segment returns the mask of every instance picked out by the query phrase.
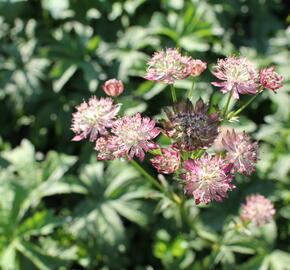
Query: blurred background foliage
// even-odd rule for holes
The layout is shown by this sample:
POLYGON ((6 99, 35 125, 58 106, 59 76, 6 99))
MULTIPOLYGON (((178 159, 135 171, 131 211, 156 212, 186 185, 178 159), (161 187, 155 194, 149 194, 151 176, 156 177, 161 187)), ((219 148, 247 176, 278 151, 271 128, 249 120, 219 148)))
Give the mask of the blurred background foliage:
MULTIPOLYGON (((276 0, 60 0, 0 0, 0 125, 0 267, 4 270, 126 269, 143 270, 165 269, 284 270, 290 269, 290 204, 290 184, 289 180, 290 162, 290 83, 289 79, 290 69, 290 17, 288 1, 276 0), (260 142, 260 159, 256 173, 249 179, 237 178, 237 188, 223 204, 212 203, 208 206, 195 206, 192 199, 186 200, 184 212, 158 192, 128 163, 117 161, 106 164, 98 162, 91 143, 72 143, 70 127, 71 114, 77 104, 91 95, 104 96, 101 86, 106 79, 115 77, 124 81, 125 91, 118 101, 123 104, 122 111, 128 114, 141 112, 153 117, 162 114, 162 107, 171 104, 169 89, 163 84, 143 80, 147 59, 154 51, 176 46, 184 53, 208 62, 210 67, 217 59, 231 54, 244 55, 256 62, 259 68, 273 64, 286 79, 284 85, 276 95, 270 91, 258 97, 234 126, 239 130, 245 130, 260 142), (246 233, 239 230, 239 206, 248 194, 258 192, 271 198, 277 210, 274 222, 246 233)), ((213 78, 208 69, 198 80, 193 99, 200 97, 213 103, 223 102, 223 95, 209 84, 213 78)), ((177 83, 179 97, 184 97, 192 82, 184 80, 177 83)), ((163 183, 171 188, 181 188, 169 176, 163 183)), ((154 175, 155 171, 148 166, 148 170, 154 175)))

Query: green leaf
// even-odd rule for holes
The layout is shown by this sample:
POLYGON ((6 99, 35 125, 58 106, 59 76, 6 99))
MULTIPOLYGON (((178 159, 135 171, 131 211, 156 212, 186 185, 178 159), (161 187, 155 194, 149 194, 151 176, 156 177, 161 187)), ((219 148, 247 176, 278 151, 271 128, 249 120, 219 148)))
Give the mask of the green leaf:
POLYGON ((54 269, 58 267, 65 266, 68 264, 68 261, 60 259, 60 258, 50 256, 50 255, 46 254, 37 246, 31 243, 30 243, 23 241, 17 241, 16 246, 17 250, 20 252, 27 258, 37 267, 41 270, 49 270, 54 269))
POLYGON ((134 201, 128 202, 123 201, 119 200, 114 200, 116 201, 111 202, 111 204, 116 211, 121 215, 131 221, 141 226, 146 226, 148 223, 148 215, 147 217, 145 213, 143 213, 144 209, 142 209, 142 204, 143 203, 134 201))
POLYGON ((46 158, 42 164, 42 181, 55 181, 59 180, 72 165, 74 165, 77 160, 78 159, 74 156, 70 156, 62 154, 59 154, 54 151, 49 151, 46 157, 46 158))
POLYGON ((26 237, 34 235, 45 235, 49 234, 53 232, 54 228, 60 225, 62 220, 53 215, 52 211, 44 211, 40 212, 37 212, 32 216, 28 218, 19 226, 17 230, 17 234, 22 237, 26 237))
POLYGON ((9 270, 18 270, 19 268, 16 258, 16 250, 13 244, 10 244, 2 253, 0 259, 0 264, 2 268, 2 269, 9 270))
POLYGON ((62 73, 62 74, 59 79, 54 80, 53 83, 53 89, 55 93, 57 93, 61 91, 64 86, 74 74, 75 73, 77 69, 77 65, 75 65, 73 64, 66 68, 62 73))
POLYGON ((35 183, 39 180, 38 174, 37 165, 35 161, 35 152, 34 147, 28 140, 24 139, 21 142, 20 146, 19 146, 14 149, 10 151, 4 152, 3 151, 2 156, 10 162, 14 167, 19 175, 25 179, 23 180, 28 180, 35 183))

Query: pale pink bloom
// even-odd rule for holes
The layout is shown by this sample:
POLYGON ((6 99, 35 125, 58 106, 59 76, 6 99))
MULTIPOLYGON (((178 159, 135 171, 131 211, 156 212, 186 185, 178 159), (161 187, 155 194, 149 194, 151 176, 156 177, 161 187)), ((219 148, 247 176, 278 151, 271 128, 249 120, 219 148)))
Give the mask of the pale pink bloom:
POLYGON ((200 75, 207 67, 207 63, 202 61, 198 59, 193 59, 191 62, 191 76, 195 77, 200 75))
POLYGON ((109 81, 108 79, 102 87, 105 93, 109 96, 116 97, 120 95, 123 92, 124 88, 123 82, 121 80, 111 79, 109 81))
POLYGON ((233 164, 233 169, 242 174, 246 175, 250 175, 255 169, 256 164, 258 160, 258 142, 251 142, 250 137, 245 134, 245 132, 238 134, 237 135, 233 129, 232 132, 228 131, 222 140, 223 145, 227 152, 226 158, 228 162, 233 164))
POLYGON ((219 59, 216 66, 214 67, 216 71, 211 73, 219 79, 224 81, 222 82, 211 82, 215 86, 222 87, 221 92, 224 93, 231 92, 233 97, 236 99, 239 99, 239 94, 248 94, 255 95, 258 91, 258 75, 252 63, 244 57, 239 57, 231 56, 225 59, 219 59))
POLYGON ((250 221, 253 225, 259 226, 266 223, 269 223, 272 219, 275 213, 275 210, 273 205, 270 200, 259 194, 255 194, 255 195, 248 196, 246 199, 246 204, 242 204, 242 210, 241 217, 244 222, 250 221))
POLYGON ((262 69, 260 73, 260 82, 263 87, 270 89, 274 91, 282 87, 283 87, 282 82, 284 81, 284 77, 278 74, 278 73, 274 71, 275 67, 274 66, 270 66, 272 67, 262 69))
POLYGON ((116 116, 121 106, 117 104, 113 104, 113 100, 110 98, 101 98, 99 99, 94 96, 87 101, 82 103, 78 106, 76 106, 77 112, 73 113, 73 116, 71 130, 78 135, 73 137, 72 141, 79 141, 88 137, 90 141, 95 141, 99 135, 107 135, 108 133, 107 128, 111 127, 114 119, 116 116))
POLYGON ((160 132, 159 128, 155 126, 155 122, 148 117, 141 117, 140 113, 138 113, 131 117, 127 116, 115 121, 111 132, 117 136, 114 140, 115 145, 118 145, 117 149, 112 153, 116 156, 123 156, 128 155, 128 159, 131 160, 134 156, 138 157, 140 161, 143 161, 145 157, 145 153, 151 149, 159 148, 157 144, 151 141, 153 139, 158 136, 160 132))
POLYGON ((99 160, 112 160, 116 158, 117 156, 113 155, 114 151, 116 151, 117 147, 117 143, 116 145, 115 142, 116 137, 114 136, 109 136, 105 137, 99 137, 96 142, 96 144, 94 150, 98 151, 99 152, 97 157, 98 157, 99 160))
POLYGON ((196 204, 203 202, 207 204, 213 200, 220 202, 222 202, 223 198, 227 197, 227 192, 236 187, 231 183, 233 179, 233 175, 229 173, 231 168, 228 164, 226 164, 223 158, 219 156, 211 156, 205 153, 200 159, 194 160, 189 160, 185 161, 183 167, 188 173, 182 174, 182 177, 185 181, 185 195, 190 196, 194 196, 196 204))
POLYGON ((155 81, 159 81, 164 82, 170 84, 174 84, 174 81, 178 79, 185 79, 190 75, 191 71, 191 64, 192 58, 185 56, 181 56, 177 49, 172 49, 170 48, 164 51, 155 52, 153 56, 148 63, 147 73, 144 78, 148 80, 155 81))
POLYGON ((151 161, 153 166, 157 169, 159 173, 166 174, 170 174, 177 170, 179 168, 180 160, 180 156, 179 152, 178 152, 164 148, 161 149, 162 155, 157 155, 153 158, 149 160, 151 161))

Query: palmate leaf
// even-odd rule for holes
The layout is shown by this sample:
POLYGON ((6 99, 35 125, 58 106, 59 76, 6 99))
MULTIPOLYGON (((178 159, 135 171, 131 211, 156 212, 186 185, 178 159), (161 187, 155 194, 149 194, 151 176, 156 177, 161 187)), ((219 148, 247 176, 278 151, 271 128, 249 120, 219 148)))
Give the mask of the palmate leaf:
POLYGON ((86 197, 77 207, 74 214, 75 218, 68 227, 68 230, 79 238, 88 240, 94 238, 96 242, 101 249, 117 249, 119 245, 125 243, 125 231, 121 217, 122 216, 131 221, 141 225, 147 224, 148 219, 144 211, 144 202, 140 202, 140 198, 145 197, 149 190, 143 186, 135 185, 135 182, 138 181, 139 174, 128 164, 119 160, 112 161, 108 168, 104 170, 104 164, 100 162, 84 167, 81 173, 80 179, 82 184, 87 190, 86 197))
POLYGON ((0 267, 1 265, 2 269, 13 270, 18 270, 19 268, 19 266, 17 262, 16 255, 17 251, 14 245, 15 244, 10 244, 4 251, 1 255, 0 260, 0 267))
POLYGON ((50 256, 46 254, 37 246, 31 243, 24 241, 19 241, 14 245, 16 245, 16 249, 20 252, 31 261, 32 261, 34 265, 38 267, 38 269, 43 270, 49 270, 54 269, 61 266, 66 266, 68 263, 68 261, 60 259, 60 258, 50 256))
POLYGON ((74 177, 63 177, 67 171, 76 161, 75 157, 61 154, 51 151, 42 163, 35 160, 35 151, 33 146, 28 140, 23 140, 20 146, 12 150, 1 153, 3 167, 0 176, 1 187, 0 194, 0 264, 9 266, 12 270, 23 269, 21 263, 23 262, 19 253, 23 255, 39 269, 53 269, 58 266, 63 266, 67 264, 66 260, 61 259, 57 256, 52 257, 46 251, 41 249, 34 240, 41 236, 46 236, 52 233, 56 227, 60 226, 64 220, 54 216, 53 212, 48 210, 37 211, 37 206, 43 197, 59 194, 76 192, 81 193, 85 192, 84 187, 76 182, 74 177))

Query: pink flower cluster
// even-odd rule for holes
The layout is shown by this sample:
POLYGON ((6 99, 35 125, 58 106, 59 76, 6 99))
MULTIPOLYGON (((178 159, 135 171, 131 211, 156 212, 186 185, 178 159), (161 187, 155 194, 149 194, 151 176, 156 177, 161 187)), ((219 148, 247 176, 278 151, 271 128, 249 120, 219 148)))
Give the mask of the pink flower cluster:
POLYGON ((185 181, 185 194, 188 196, 194 196, 196 204, 203 202, 207 204, 213 200, 220 202, 227 196, 227 191, 231 190, 236 187, 231 183, 233 179, 233 176, 230 171, 231 166, 225 162, 225 160, 219 156, 211 156, 206 154, 199 159, 195 160, 190 159, 184 162, 183 167, 186 171, 186 173, 182 174, 182 177, 185 181))
POLYGON ((164 82, 170 84, 174 84, 175 80, 179 80, 184 79, 190 76, 190 75, 194 76, 198 76, 207 68, 207 64, 198 59, 194 59, 188 56, 182 56, 177 49, 170 49, 170 48, 165 51, 155 52, 153 56, 148 63, 147 73, 144 78, 148 80, 164 82))
MULTIPOLYGON (((99 151, 98 158, 101 160, 111 160, 120 157, 126 157, 130 160, 136 155, 142 162, 145 157, 145 153, 152 149, 158 148, 157 144, 151 141, 153 139, 160 133, 160 129, 156 127, 154 121, 147 117, 142 117, 140 113, 138 113, 131 117, 127 116, 116 119, 121 105, 113 104, 112 98, 101 98, 99 99, 94 96, 89 99, 89 100, 76 107, 77 112, 73 114, 72 125, 71 130, 77 135, 73 137, 73 141, 78 141, 87 138, 89 135, 89 141, 96 141, 95 150, 99 151)), ((110 93, 123 85, 117 80, 111 80, 103 86, 105 92, 110 90, 110 93)))
POLYGON ((255 195, 248 196, 246 199, 246 204, 242 204, 242 208, 241 217, 244 222, 249 222, 257 226, 259 226, 266 223, 269 223, 272 219, 275 213, 275 210, 273 205, 270 200, 259 194, 255 194, 255 195))
MULTIPOLYGON (((258 142, 252 142, 247 133, 236 133, 234 129, 220 135, 223 148, 219 153, 211 154, 208 150, 216 140, 221 122, 228 119, 219 115, 226 116, 228 102, 222 113, 221 115, 217 106, 213 111, 201 98, 194 104, 188 99, 184 99, 165 109, 166 118, 159 121, 161 127, 156 126, 155 121, 138 113, 132 116, 119 116, 120 104, 114 104, 112 98, 98 98, 94 96, 76 107, 76 111, 73 115, 71 130, 76 134, 73 138, 74 142, 87 138, 95 143, 95 149, 99 160, 112 160, 116 158, 124 157, 131 161, 135 156, 142 162, 148 152, 155 156, 149 160, 159 173, 166 174, 175 173, 180 182, 184 184, 184 195, 194 197, 196 204, 203 203, 207 204, 214 200, 220 202, 228 196, 228 192, 234 189, 234 174, 238 173, 248 176, 255 171, 255 167, 258 160, 258 142), (162 147, 153 141, 161 132, 171 141, 169 147, 162 147)), ((230 94, 238 100, 241 94, 255 95, 266 88, 274 91, 282 87, 283 77, 274 71, 274 67, 265 68, 259 73, 251 62, 244 57, 231 56, 225 59, 219 59, 214 69, 213 75, 220 79, 220 82, 212 82, 213 85, 221 87, 221 92, 230 94)), ((145 79, 173 84, 176 80, 199 76, 208 66, 204 61, 187 56, 182 56, 177 49, 168 49, 155 53, 148 63, 147 73, 145 79)), ((270 201, 260 195, 251 195, 243 206, 242 215, 242 220, 249 220, 257 225, 267 222, 271 219, 275 211, 270 201)), ((115 79, 109 79, 103 86, 104 93, 112 97, 117 97, 123 92, 124 86, 122 82, 115 79)))
POLYGON ((223 81, 219 82, 211 82, 215 86, 222 87, 221 90, 222 93, 231 93, 234 99, 239 99, 239 94, 247 94, 254 95, 261 91, 264 87, 270 89, 274 91, 282 87, 282 83, 284 78, 274 71, 274 67, 265 68, 261 70, 260 75, 253 65, 246 57, 242 57, 231 56, 225 59, 219 59, 217 63, 214 67, 213 75, 223 81))

